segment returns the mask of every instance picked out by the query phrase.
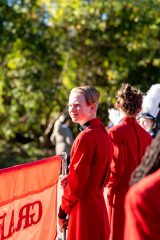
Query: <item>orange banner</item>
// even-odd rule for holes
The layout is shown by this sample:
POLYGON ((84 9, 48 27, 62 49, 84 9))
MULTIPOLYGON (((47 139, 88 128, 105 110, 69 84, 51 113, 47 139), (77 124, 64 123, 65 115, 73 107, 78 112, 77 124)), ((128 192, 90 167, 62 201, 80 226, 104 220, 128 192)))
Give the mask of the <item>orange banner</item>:
POLYGON ((61 156, 54 156, 49 158, 5 169, 0 170, 0 240, 7 240, 5 239, 14 240, 53 240, 56 238, 57 224, 57 183, 60 172, 61 162, 61 156))

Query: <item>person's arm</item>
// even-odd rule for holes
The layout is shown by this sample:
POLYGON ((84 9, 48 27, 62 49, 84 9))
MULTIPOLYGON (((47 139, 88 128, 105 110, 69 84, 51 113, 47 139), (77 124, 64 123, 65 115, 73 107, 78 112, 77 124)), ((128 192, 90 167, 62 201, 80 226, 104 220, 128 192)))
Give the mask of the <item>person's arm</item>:
POLYGON ((55 132, 53 130, 53 133, 51 135, 50 140, 52 143, 53 144, 57 143, 56 142, 55 136, 55 132))
POLYGON ((88 178, 90 170, 90 166, 94 153, 94 149, 93 142, 92 142, 85 137, 78 139, 74 144, 72 151, 72 164, 71 164, 69 173, 67 179, 67 184, 65 188, 64 193, 62 197, 62 201, 61 208, 67 214, 69 214, 73 206, 83 194, 88 178))
POLYGON ((113 152, 114 150, 113 156, 110 167, 110 175, 109 180, 107 186, 109 190, 108 192, 108 196, 109 204, 112 205, 114 201, 114 195, 116 191, 116 189, 118 185, 122 175, 124 171, 124 148, 121 135, 120 137, 117 132, 109 132, 109 134, 112 140, 113 146, 113 152))
POLYGON ((74 140, 73 137, 71 130, 68 128, 66 128, 65 131, 65 136, 66 142, 68 146, 72 146, 74 140))

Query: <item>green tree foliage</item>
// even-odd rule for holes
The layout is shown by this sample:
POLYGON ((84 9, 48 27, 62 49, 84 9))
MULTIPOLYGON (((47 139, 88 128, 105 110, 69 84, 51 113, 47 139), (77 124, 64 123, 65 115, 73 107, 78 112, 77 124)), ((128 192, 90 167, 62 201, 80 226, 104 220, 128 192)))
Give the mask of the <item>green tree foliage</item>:
POLYGON ((52 120, 61 112, 66 110, 68 95, 71 88, 78 85, 89 84, 97 86, 101 93, 101 108, 99 113, 105 124, 107 120, 107 110, 114 102, 114 98, 115 92, 123 82, 128 82, 139 87, 145 92, 153 83, 160 82, 160 0, 142 0, 138 1, 132 0, 97 0, 93 1, 77 0, 1 0, 0 9, 0 127, 0 138, 9 142, 17 141, 24 142, 33 141, 44 142, 45 138, 49 136, 52 124, 52 120))

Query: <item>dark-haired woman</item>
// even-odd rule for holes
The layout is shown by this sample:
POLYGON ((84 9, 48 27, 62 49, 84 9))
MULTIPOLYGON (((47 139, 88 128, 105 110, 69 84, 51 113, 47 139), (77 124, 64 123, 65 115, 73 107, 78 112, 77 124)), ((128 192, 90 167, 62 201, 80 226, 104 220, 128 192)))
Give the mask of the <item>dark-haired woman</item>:
POLYGON ((133 87, 129 84, 124 84, 118 92, 116 98, 116 108, 121 113, 122 118, 121 122, 117 125, 109 129, 108 132, 112 139, 113 144, 114 148, 114 155, 111 164, 111 173, 108 185, 108 206, 110 223, 111 231, 110 240, 123 240, 124 224, 124 200, 127 192, 129 188, 129 182, 132 171, 137 167, 141 160, 145 152, 147 146, 151 144, 152 138, 148 132, 147 132, 137 123, 136 118, 137 114, 140 112, 142 103, 142 95, 141 91, 133 87))

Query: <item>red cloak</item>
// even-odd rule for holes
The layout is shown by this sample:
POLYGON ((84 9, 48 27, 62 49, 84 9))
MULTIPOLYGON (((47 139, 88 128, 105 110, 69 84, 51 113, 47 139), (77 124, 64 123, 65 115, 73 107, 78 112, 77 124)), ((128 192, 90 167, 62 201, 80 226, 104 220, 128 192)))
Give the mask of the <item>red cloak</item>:
POLYGON ((159 204, 160 196, 160 170, 157 171, 150 175, 149 175, 141 180, 130 189, 126 196, 125 203, 125 216, 126 216, 124 236, 124 240, 148 240, 148 239, 152 240, 156 240, 160 239, 160 202, 159 204))
POLYGON ((68 176, 67 181, 67 185, 65 189, 64 194, 62 197, 62 204, 61 206, 64 211, 69 214, 68 231, 68 240, 108 240, 110 232, 108 220, 108 216, 103 194, 104 186, 107 173, 108 175, 109 166, 113 153, 113 149, 112 145, 111 140, 105 129, 101 123, 100 119, 98 118, 89 121, 90 125, 78 135, 73 144, 71 152, 71 162, 68 176))
POLYGON ((146 148, 151 142, 152 138, 148 132, 147 132, 139 125, 134 117, 124 117, 121 123, 109 129, 108 132, 111 137, 113 143, 114 151, 114 155, 111 164, 111 173, 108 185, 109 190, 108 195, 108 200, 109 204, 108 208, 109 212, 109 219, 111 230, 110 240, 123 240, 124 222, 124 200, 129 187, 129 182, 132 171, 138 166, 145 152, 146 148))

